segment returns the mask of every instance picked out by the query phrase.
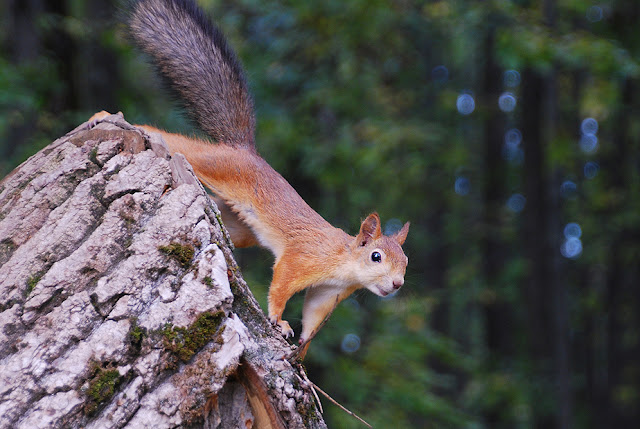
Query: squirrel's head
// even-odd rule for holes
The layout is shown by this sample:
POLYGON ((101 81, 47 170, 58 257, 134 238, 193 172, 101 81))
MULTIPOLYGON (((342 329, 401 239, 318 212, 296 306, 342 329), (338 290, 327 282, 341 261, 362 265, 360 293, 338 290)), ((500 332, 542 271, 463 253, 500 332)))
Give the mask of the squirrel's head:
POLYGON ((376 213, 372 213, 362 222, 359 234, 355 237, 354 250, 359 266, 358 273, 359 281, 363 286, 379 296, 386 296, 400 288, 404 283, 404 277, 408 260, 401 247, 407 236, 409 228, 408 222, 395 234, 388 236, 382 235, 380 216, 376 213))

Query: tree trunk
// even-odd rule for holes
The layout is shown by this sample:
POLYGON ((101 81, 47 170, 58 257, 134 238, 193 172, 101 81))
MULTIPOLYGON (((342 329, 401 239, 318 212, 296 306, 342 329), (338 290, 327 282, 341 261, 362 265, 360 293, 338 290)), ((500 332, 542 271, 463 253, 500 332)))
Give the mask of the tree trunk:
MULTIPOLYGON (((526 305, 529 356, 536 366, 535 371, 544 383, 552 379, 550 369, 553 365, 554 335, 555 331, 553 305, 548 305, 554 296, 553 287, 554 281, 551 263, 552 250, 548 240, 550 203, 548 192, 550 188, 545 153, 547 147, 543 133, 545 125, 544 117, 546 105, 541 94, 545 94, 545 77, 533 70, 525 70, 523 74, 523 125, 522 130, 525 155, 524 164, 524 184, 527 201, 527 208, 524 213, 524 224, 523 233, 526 238, 524 252, 528 260, 528 276, 524 292, 524 301, 526 305)), ((555 427, 553 417, 546 414, 537 418, 534 427, 543 428, 555 427)))
POLYGON ((487 30, 484 46, 485 60, 483 82, 484 107, 489 113, 485 126, 484 157, 483 220, 485 231, 481 239, 483 272, 485 288, 495 293, 496 299, 485 300, 483 306, 486 322, 486 340, 490 351, 498 356, 507 357, 511 355, 513 322, 510 316, 510 308, 500 295, 500 279, 505 259, 505 243, 502 237, 503 221, 503 209, 505 198, 504 184, 506 175, 504 162, 501 156, 505 127, 503 116, 496 105, 502 88, 501 69, 496 62, 493 54, 496 50, 495 43, 495 29, 491 25, 487 30))
POLYGON ((0 183, 0 427, 23 428, 50 427, 92 428, 147 427, 163 428, 176 427, 243 428, 326 427, 301 372, 282 358, 291 348, 270 325, 244 282, 231 253, 228 237, 220 222, 219 214, 182 155, 169 156, 167 147, 158 135, 150 135, 126 123, 121 116, 113 115, 95 127, 84 124, 31 157, 0 183))

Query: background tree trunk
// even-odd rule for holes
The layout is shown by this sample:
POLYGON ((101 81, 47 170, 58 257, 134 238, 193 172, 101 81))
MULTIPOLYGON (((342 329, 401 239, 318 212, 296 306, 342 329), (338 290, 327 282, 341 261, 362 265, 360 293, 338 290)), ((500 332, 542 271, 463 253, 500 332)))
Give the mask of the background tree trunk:
POLYGON ((172 427, 243 428, 326 427, 309 390, 299 370, 281 359, 291 348, 269 324, 244 282, 233 258, 218 212, 181 154, 170 158, 166 145, 157 135, 150 136, 126 123, 121 116, 113 115, 92 129, 86 123, 34 155, 3 180, 0 187, 0 427, 24 428, 47 427, 172 427))

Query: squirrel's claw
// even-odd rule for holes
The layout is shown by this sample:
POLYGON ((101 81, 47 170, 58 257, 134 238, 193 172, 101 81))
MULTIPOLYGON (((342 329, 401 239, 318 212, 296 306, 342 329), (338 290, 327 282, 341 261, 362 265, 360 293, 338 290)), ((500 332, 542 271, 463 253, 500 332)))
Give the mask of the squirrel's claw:
POLYGON ((280 327, 282 334, 285 338, 293 337, 294 336, 294 332, 287 321, 280 319, 276 316, 271 316, 270 319, 271 323, 280 327))
POLYGON ((286 321, 280 321, 279 325, 282 331, 283 336, 286 338, 293 337, 294 335, 294 331, 286 321))

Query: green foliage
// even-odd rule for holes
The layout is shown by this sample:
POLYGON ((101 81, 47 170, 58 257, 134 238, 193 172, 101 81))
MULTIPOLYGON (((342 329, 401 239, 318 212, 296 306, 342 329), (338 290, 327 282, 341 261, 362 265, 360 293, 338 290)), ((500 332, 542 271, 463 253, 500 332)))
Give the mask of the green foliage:
MULTIPOLYGON (((412 225, 405 248, 410 260, 405 285, 393 298, 380 299, 364 291, 343 302, 312 344, 306 361, 312 380, 376 427, 424 427, 523 428, 555 426, 566 398, 560 395, 557 344, 568 346, 570 413, 575 427, 600 427, 603 414, 631 419, 639 393, 637 347, 637 294, 640 211, 640 123, 634 119, 640 107, 640 43, 637 34, 638 8, 631 0, 596 4, 575 0, 551 2, 514 1, 337 1, 309 2, 244 0, 234 3, 198 0, 217 20, 245 64, 257 107, 259 151, 318 212, 337 226, 356 234, 361 219, 376 209, 387 228, 410 219, 412 225), (583 250, 575 259, 562 257, 563 228, 569 221, 581 224, 583 250), (580 150, 580 122, 589 116, 598 120, 597 147, 593 152, 580 150), (509 160, 505 153, 504 132, 520 129, 522 157, 509 160), (475 110, 469 115, 460 115, 455 102, 463 92, 474 96, 475 110), (514 112, 499 111, 496 100, 505 91, 517 101, 514 112), (506 202, 516 193, 527 198, 522 211, 513 211, 506 202), (503 72, 518 71, 521 82, 508 87, 503 72), (356 350, 342 347, 343 340, 358 337, 356 350), (456 192, 456 180, 464 179, 464 192, 456 192), (555 288, 539 280, 541 271, 555 288), (543 229, 530 229, 539 218, 543 229), (541 81, 534 95, 526 91, 541 81), (543 242, 543 252, 532 251, 543 242), (539 166, 533 163, 539 148, 539 166)), ((73 1, 66 16, 45 14, 35 19, 40 36, 52 31, 69 36, 77 44, 76 73, 66 73, 60 58, 43 51, 24 62, 0 58, 0 139, 4 171, 100 109, 122 110, 130 122, 155 124, 177 132, 193 132, 144 62, 128 44, 122 27, 94 24, 84 2, 73 1), (34 130, 15 152, 7 140, 26 127, 34 130), (99 87, 108 87, 114 100, 90 99, 99 87), (110 79, 91 86, 86 83, 107 68, 110 79), (89 49, 97 49, 104 62, 87 60, 89 49)), ((265 251, 245 250, 236 252, 246 278, 265 311, 273 258, 265 251)), ((184 361, 217 331, 215 319, 199 328, 165 328, 166 346, 184 361)), ((186 269, 192 261, 194 248, 174 242, 160 249, 186 269)), ((329 427, 360 427, 358 422, 330 404, 324 404, 329 427)), ((284 316, 298 329, 303 297, 294 297, 284 316)), ((12 251, 13 242, 0 246, 0 258, 12 251)), ((132 326, 131 339, 137 344, 140 334, 132 326)))
MULTIPOLYGON (((358 354, 338 357, 332 365, 332 371, 340 373, 341 377, 329 378, 327 388, 332 392, 339 392, 343 403, 360 412, 374 427, 383 426, 394 420, 399 427, 411 427, 414 421, 429 421, 438 426, 463 427, 472 423, 472 418, 444 396, 435 392, 453 392, 461 381, 449 371, 464 370, 468 363, 459 349, 451 340, 429 329, 425 304, 422 300, 395 300, 388 302, 389 306, 380 306, 374 315, 374 325, 370 329, 377 334, 369 337, 362 333, 367 340, 358 354), (447 372, 439 372, 424 364, 426 362, 443 365, 447 372), (369 374, 377 374, 372 379, 369 374)), ((357 423, 337 409, 331 409, 330 414, 337 427, 357 427, 357 423)))

